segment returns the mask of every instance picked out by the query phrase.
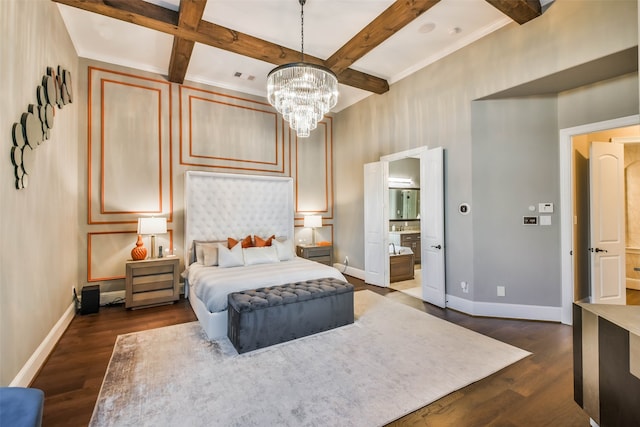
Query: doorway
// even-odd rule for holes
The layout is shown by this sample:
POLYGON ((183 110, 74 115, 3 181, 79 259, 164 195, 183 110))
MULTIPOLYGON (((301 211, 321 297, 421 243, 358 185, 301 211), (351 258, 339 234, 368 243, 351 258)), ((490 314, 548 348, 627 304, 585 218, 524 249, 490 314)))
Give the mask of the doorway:
POLYGON ((370 284, 388 287, 390 282, 389 229, 389 162, 410 157, 420 158, 420 189, 421 193, 420 214, 420 247, 422 299, 440 307, 445 307, 445 303, 444 252, 444 222, 443 147, 430 149, 426 146, 403 152, 381 157, 379 162, 365 164, 364 168, 365 178, 364 182, 365 206, 364 226, 365 230, 365 281, 370 284))
POLYGON ((585 240, 588 235, 589 219, 584 214, 579 219, 575 212, 588 212, 588 201, 583 197, 574 197, 579 193, 584 194, 588 189, 588 177, 588 156, 574 149, 574 143, 582 138, 608 141, 610 137, 623 136, 627 127, 637 127, 640 122, 640 116, 636 115, 560 130, 560 137, 561 215, 561 255, 562 277, 562 312, 561 321, 566 324, 572 324, 571 308, 574 301, 586 298, 590 295, 590 286, 588 279, 590 272, 589 264, 585 259, 584 253, 577 250, 585 245, 585 240))

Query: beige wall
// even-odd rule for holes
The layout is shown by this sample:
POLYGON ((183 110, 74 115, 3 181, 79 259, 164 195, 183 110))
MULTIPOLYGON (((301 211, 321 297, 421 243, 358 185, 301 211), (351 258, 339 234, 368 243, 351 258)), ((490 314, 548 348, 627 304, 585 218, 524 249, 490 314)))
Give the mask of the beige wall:
MULTIPOLYGON (((78 171, 78 102, 56 109, 55 120, 49 139, 33 152, 33 172, 30 176, 28 188, 19 191, 15 188, 13 166, 10 159, 12 124, 17 122, 30 104, 37 104, 36 89, 41 83, 47 67, 62 67, 70 71, 73 79, 78 76, 78 59, 55 4, 47 0, 2 0, 0 4, 0 76, 0 92, 4 96, 0 107, 0 124, 2 147, 0 166, 0 235, 2 239, 0 262, 0 385, 9 385, 72 303, 71 287, 78 284, 77 262, 81 237, 78 232, 78 207, 77 203, 78 171)), ((73 90, 77 95, 78 87, 74 79, 73 90)))
MULTIPOLYGON (((474 100, 637 45, 638 41, 636 1, 589 1, 557 0, 542 16, 524 25, 511 24, 393 85, 387 94, 370 97, 339 113, 336 119, 336 225, 335 236, 337 259, 349 256, 352 266, 363 269, 363 164, 379 160, 380 156, 424 145, 445 147, 445 232, 447 293, 463 298, 471 297, 474 287, 496 285, 475 283, 474 258, 474 241, 476 234, 473 205, 469 216, 456 215, 457 206, 476 197, 472 174, 475 145, 472 139, 471 106, 474 100), (463 295, 459 285, 462 280, 472 284, 471 294, 463 295)), ((579 117, 568 113, 565 105, 558 99, 558 122, 599 120, 638 113, 637 76, 623 79, 623 107, 612 112, 609 104, 594 107, 596 114, 590 114, 588 103, 577 106, 579 117)), ((547 286, 555 286, 553 305, 560 306, 560 276, 547 286)), ((549 164, 558 165, 558 155, 542 159, 544 169, 549 164)), ((500 257, 500 248, 493 248, 493 257, 500 257)), ((559 272, 559 261, 552 268, 559 272)), ((480 246, 492 248, 487 241, 480 246)), ((493 301, 498 301, 493 287, 493 301)), ((588 95, 593 100, 594 88, 588 95)), ((531 165, 526 165, 526 170, 532 170, 531 165)), ((530 303, 520 299, 521 304, 530 303)), ((528 159, 513 160, 524 162, 528 159)))

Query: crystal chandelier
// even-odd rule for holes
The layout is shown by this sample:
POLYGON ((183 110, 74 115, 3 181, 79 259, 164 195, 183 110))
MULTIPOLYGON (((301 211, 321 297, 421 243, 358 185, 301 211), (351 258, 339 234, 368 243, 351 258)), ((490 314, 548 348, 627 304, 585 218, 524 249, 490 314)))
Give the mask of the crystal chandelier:
POLYGON ((318 123, 328 111, 336 105, 338 97, 338 81, 336 75, 328 68, 318 65, 304 62, 304 15, 303 8, 306 0, 299 0, 301 7, 301 62, 285 64, 274 68, 268 75, 267 83, 268 101, 283 117, 290 125, 291 129, 295 130, 298 137, 308 137, 311 130, 315 129, 318 123))

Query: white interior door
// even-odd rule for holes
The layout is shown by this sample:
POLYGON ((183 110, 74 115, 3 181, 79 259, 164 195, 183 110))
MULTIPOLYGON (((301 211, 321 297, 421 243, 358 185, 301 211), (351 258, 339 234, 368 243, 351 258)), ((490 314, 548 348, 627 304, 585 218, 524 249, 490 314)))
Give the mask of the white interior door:
POLYGON ((420 173, 421 198, 420 211, 422 274, 422 288, 423 300, 442 308, 446 307, 444 228, 444 194, 443 171, 443 147, 439 147, 421 152, 420 173))
POLYGON ((389 286, 388 215, 388 161, 364 164, 364 229, 365 283, 381 286, 389 286))
POLYGON ((625 212, 624 153, 624 144, 613 143, 592 142, 590 146, 590 214, 591 218, 590 231, 591 303, 626 304, 625 243, 625 212))

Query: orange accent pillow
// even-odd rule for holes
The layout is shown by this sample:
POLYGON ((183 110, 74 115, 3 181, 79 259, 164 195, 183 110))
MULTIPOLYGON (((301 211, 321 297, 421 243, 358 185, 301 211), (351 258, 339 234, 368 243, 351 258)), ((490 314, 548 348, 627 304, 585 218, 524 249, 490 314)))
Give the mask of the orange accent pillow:
POLYGON ((254 235, 255 246, 258 247, 272 246, 272 241, 275 237, 275 235, 270 236, 267 240, 263 239, 256 235, 254 235))
MULTIPOLYGON (((247 235, 241 242, 241 247, 244 248, 252 247, 253 245, 252 238, 251 240, 251 235, 247 235)), ((238 242, 237 240, 229 237, 227 240, 229 249, 232 249, 238 242)))

